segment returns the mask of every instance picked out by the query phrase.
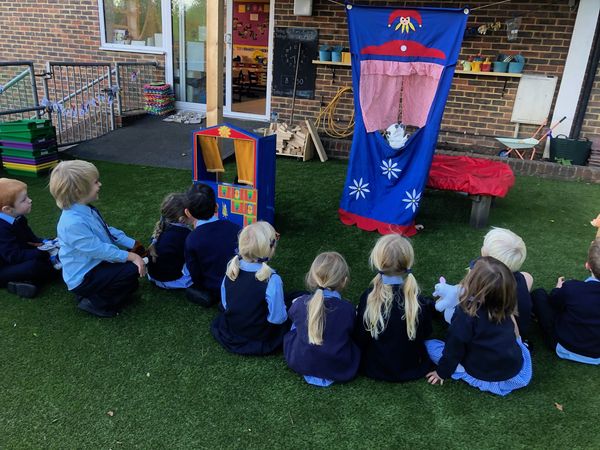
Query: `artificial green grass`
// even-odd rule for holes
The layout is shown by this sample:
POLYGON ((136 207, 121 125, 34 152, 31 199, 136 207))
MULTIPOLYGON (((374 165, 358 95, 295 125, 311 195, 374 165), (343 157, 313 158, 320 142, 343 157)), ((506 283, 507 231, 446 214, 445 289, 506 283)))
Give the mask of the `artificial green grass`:
MULTIPOLYGON (((45 289, 37 299, 25 300, 0 291, 0 448, 277 448, 384 447, 463 448, 548 447, 591 448, 600 446, 600 399, 597 382, 598 368, 559 360, 543 347, 534 326, 534 375, 531 385, 502 399, 476 390, 461 382, 449 381, 442 386, 429 386, 424 380, 403 384, 380 383, 362 377, 324 390, 310 386, 287 368, 281 354, 262 358, 231 356, 214 341, 208 329, 217 309, 206 310, 187 302, 182 294, 158 290, 142 280, 137 302, 116 319, 96 319, 76 309, 74 299, 59 282, 45 289)), ((378 235, 342 225, 336 217, 347 164, 337 161, 304 163, 277 159, 276 229, 282 234, 272 266, 282 275, 286 290, 302 288, 304 275, 317 252, 336 249, 346 256, 353 276, 346 296, 354 302, 373 276, 367 265, 369 252, 378 235)), ((523 237, 530 253, 523 268, 535 276, 535 285, 551 288, 559 275, 582 279, 587 248, 596 231, 588 223, 599 212, 600 185, 519 177, 514 188, 492 208, 490 225, 508 227, 523 237)), ((485 231, 468 228, 470 200, 450 192, 426 192, 418 219, 426 228, 413 239, 417 261, 413 272, 428 295, 442 273, 452 283, 460 280, 470 259, 478 254, 485 231)), ((188 187, 191 172, 98 162, 103 184, 98 205, 107 221, 140 240, 148 239, 157 218, 160 201, 166 193, 188 187)), ((46 188, 47 179, 26 179, 33 202, 30 224, 39 235, 53 236, 59 213, 46 188)))

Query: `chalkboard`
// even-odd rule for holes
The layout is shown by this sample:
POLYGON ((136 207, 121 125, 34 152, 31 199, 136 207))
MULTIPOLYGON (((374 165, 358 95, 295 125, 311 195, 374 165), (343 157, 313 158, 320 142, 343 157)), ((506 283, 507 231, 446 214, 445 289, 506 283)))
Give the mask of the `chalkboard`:
POLYGON ((289 97, 293 96, 295 74, 298 51, 300 44, 300 55, 296 85, 296 98, 314 99, 316 70, 312 60, 317 59, 318 53, 318 29, 312 28, 292 28, 276 27, 274 35, 273 95, 278 96, 289 97))

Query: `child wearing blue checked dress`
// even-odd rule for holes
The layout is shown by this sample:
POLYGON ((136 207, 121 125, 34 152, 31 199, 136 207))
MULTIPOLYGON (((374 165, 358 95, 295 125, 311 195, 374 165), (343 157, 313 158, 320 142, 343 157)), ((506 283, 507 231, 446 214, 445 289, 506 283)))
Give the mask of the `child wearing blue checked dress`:
POLYGON ((238 238, 238 254, 229 261, 226 273, 221 286, 221 303, 224 311, 216 317, 211 326, 211 331, 214 337, 224 348, 233 353, 249 355, 264 355, 274 352, 281 347, 284 334, 286 330, 287 312, 285 303, 282 279, 267 263, 273 257, 279 236, 268 222, 260 221, 244 227, 238 238))
POLYGON ((450 378, 461 380, 478 389, 502 396, 528 385, 532 376, 532 368, 529 350, 521 341, 514 316, 517 308, 516 289, 516 281, 509 268, 499 261, 491 257, 481 257, 476 262, 473 268, 461 283, 463 287, 458 305, 449 327, 446 343, 438 340, 426 341, 427 350, 432 361, 437 364, 437 369, 425 375, 430 384, 443 384, 444 380, 450 378))

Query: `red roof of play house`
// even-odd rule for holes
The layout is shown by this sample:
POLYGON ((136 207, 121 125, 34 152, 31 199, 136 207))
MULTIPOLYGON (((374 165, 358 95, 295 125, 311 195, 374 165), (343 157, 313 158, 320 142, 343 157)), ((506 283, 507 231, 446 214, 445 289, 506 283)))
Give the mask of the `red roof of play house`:
POLYGON ((215 126, 208 128, 196 131, 194 131, 194 134, 197 135, 220 137, 236 139, 254 140, 258 140, 260 136, 254 135, 254 134, 230 125, 228 124, 220 124, 215 126))

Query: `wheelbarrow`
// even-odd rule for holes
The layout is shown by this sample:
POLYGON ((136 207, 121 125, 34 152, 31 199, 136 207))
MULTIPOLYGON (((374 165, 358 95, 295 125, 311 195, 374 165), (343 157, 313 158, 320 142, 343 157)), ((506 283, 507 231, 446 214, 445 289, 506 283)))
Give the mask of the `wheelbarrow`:
POLYGON ((500 137, 494 138, 507 147, 506 156, 509 156, 514 151, 517 157, 523 160, 527 150, 531 149, 531 155, 529 159, 533 161, 536 151, 536 147, 545 140, 547 136, 551 135, 552 130, 565 120, 567 116, 565 116, 553 125, 538 138, 538 135, 542 130, 546 124, 545 120, 530 138, 521 139, 517 138, 500 137))

